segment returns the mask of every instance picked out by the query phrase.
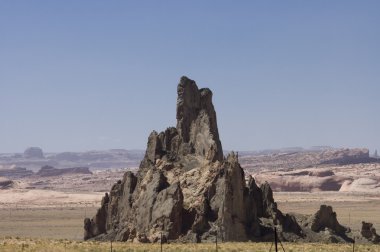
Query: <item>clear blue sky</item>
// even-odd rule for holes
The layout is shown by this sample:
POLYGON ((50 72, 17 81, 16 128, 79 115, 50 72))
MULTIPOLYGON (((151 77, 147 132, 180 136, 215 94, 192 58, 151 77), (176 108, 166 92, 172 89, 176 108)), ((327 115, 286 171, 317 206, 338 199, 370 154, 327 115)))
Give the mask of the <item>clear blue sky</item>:
POLYGON ((160 131, 175 124, 176 85, 183 74, 195 80, 199 87, 208 87, 213 90, 220 134, 224 149, 249 150, 294 146, 328 145, 338 147, 366 147, 380 150, 380 1, 329 1, 91 1, 64 0, 35 1, 1 0, 0 8, 0 152, 22 152, 27 146, 40 146, 46 151, 74 151, 115 148, 144 149, 150 132, 154 130, 160 131))

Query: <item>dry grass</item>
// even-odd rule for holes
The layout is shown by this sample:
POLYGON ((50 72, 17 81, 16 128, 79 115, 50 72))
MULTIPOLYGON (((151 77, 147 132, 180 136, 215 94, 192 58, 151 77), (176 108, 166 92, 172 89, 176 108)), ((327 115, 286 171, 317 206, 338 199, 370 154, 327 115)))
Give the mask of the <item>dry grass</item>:
POLYGON ((32 208, 22 209, 18 208, 0 209, 0 237, 8 236, 17 237, 44 238, 58 239, 83 240, 83 221, 85 217, 92 217, 95 213, 97 208, 93 207, 89 208, 79 207, 74 208, 70 207, 65 207, 61 208, 32 208))
MULTIPOLYGON (((48 252, 52 251, 57 252, 72 252, 76 251, 81 252, 98 252, 111 251, 110 243, 100 242, 86 242, 62 240, 29 239, 11 238, 5 238, 0 243, 0 251, 7 252, 23 251, 38 252, 48 252)), ((325 252, 327 251, 340 252, 352 251, 352 245, 348 244, 342 244, 292 243, 283 243, 286 252, 325 252)), ((226 243, 218 244, 218 251, 229 251, 233 252, 244 251, 252 251, 258 252, 263 251, 268 251, 271 247, 271 243, 226 243)), ((216 251, 215 244, 209 243, 204 243, 202 244, 163 244, 163 251, 172 252, 178 251, 189 252, 216 251)), ((122 251, 126 252, 131 251, 141 252, 146 251, 160 251, 160 244, 143 244, 121 243, 112 243, 113 252, 118 252, 122 251)), ((355 245, 355 251, 362 252, 380 252, 380 245, 355 245)), ((273 246, 271 251, 274 251, 273 246)))
MULTIPOLYGON (((82 240, 83 236, 83 221, 84 217, 91 217, 95 214, 97 207, 63 207, 24 208, 14 206, 6 208, 0 208, 0 238, 6 236, 36 238, 82 240)), ((280 209, 284 212, 293 212, 307 214, 315 213, 319 208, 320 204, 325 204, 332 205, 338 216, 338 220, 343 224, 357 230, 361 227, 361 221, 365 220, 374 223, 375 229, 380 230, 380 200, 356 195, 352 196, 338 193, 275 193, 274 197, 277 202, 280 209)))
MULTIPOLYGON (((69 207, 14 208, 0 208, 0 252, 9 252, 25 251, 38 252, 53 251, 61 252, 80 251, 96 252, 110 251, 110 243, 90 242, 79 241, 83 238, 83 218, 93 216, 98 207, 69 207)), ((380 227, 380 201, 375 199, 365 199, 358 197, 342 199, 343 194, 333 193, 327 194, 321 193, 293 194, 275 194, 275 198, 279 203, 279 208, 284 212, 293 212, 309 214, 313 213, 318 209, 320 204, 330 204, 338 214, 339 221, 344 224, 355 228, 359 228, 361 221, 365 220, 373 222, 378 231, 380 227)), ((352 251, 352 244, 322 244, 300 243, 284 243, 285 251, 302 252, 319 252, 326 251, 341 252, 352 251)), ((265 243, 220 243, 217 251, 269 251, 271 244, 265 243)), ((163 244, 163 251, 195 251, 215 251, 215 244, 163 244)), ((113 251, 160 251, 160 244, 147 244, 113 243, 113 251)), ((380 252, 380 245, 357 245, 355 251, 380 252)))
POLYGON ((380 204, 379 195, 360 195, 347 193, 331 192, 316 192, 314 193, 275 193, 274 197, 278 204, 279 209, 284 212, 291 212, 305 214, 314 214, 319 208, 321 204, 331 205, 337 214, 338 221, 342 224, 350 227, 355 230, 360 230, 362 221, 372 222, 377 230, 380 230, 380 204))

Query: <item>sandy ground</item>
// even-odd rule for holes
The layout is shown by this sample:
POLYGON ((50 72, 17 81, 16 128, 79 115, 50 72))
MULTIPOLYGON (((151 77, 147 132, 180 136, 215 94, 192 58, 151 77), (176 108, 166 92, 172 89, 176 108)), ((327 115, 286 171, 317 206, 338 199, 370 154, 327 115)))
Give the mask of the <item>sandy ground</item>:
MULTIPOLYGON (((64 239, 81 240, 83 236, 83 219, 86 217, 92 217, 100 205, 100 200, 104 193, 85 193, 61 192, 46 190, 26 190, 12 189, 12 190, 0 190, 0 237, 20 237, 64 239)), ((354 229, 359 230, 362 220, 373 222, 375 227, 380 231, 380 195, 376 194, 353 193, 331 192, 305 193, 296 192, 298 193, 274 193, 274 197, 278 204, 279 209, 284 212, 290 212, 306 214, 312 214, 316 212, 321 204, 327 204, 332 206, 337 213, 339 222, 354 229)))
POLYGON ((22 208, 8 209, 4 208, 0 209, 0 238, 11 237, 38 238, 66 239, 75 240, 83 240, 83 221, 85 217, 89 217, 94 215, 97 208, 93 207, 71 207, 53 208, 55 207, 41 208, 36 207, 32 208, 22 208))
POLYGON ((32 189, 34 190, 18 189, 12 189, 8 190, 0 190, 0 209, 18 209, 16 208, 23 209, 38 208, 45 207, 43 208, 70 207, 77 207, 94 206, 98 205, 101 199, 104 194, 103 192, 81 193, 67 192, 63 192, 48 190, 32 189))
POLYGON ((380 230, 380 194, 351 193, 337 192, 317 192, 313 193, 301 192, 278 192, 274 194, 274 198, 277 203, 280 210, 287 213, 314 214, 322 204, 331 205, 337 214, 338 221, 342 224, 350 227, 356 230, 360 230, 362 221, 372 222, 377 230, 380 230))
POLYGON ((0 237, 5 237, 9 236, 16 237, 47 238, 62 239, 83 240, 83 221, 85 217, 91 217, 95 214, 104 193, 86 193, 60 192, 48 190, 27 190, 13 189, 11 190, 0 190, 0 237))

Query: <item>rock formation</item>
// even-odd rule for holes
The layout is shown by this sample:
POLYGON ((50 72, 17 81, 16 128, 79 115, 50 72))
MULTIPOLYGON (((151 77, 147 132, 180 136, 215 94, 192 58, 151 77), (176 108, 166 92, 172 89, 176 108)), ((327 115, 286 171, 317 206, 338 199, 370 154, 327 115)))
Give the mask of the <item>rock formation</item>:
POLYGON ((377 161, 372 158, 371 158, 369 154, 369 150, 366 148, 357 148, 351 149, 345 148, 347 149, 329 150, 324 152, 320 155, 320 159, 326 161, 322 161, 321 164, 337 164, 342 165, 351 164, 364 163, 377 161))
POLYGON ((31 147, 27 148, 24 152, 24 157, 26 158, 43 159, 44 157, 42 149, 38 147, 31 147))
POLYGON ((59 169, 51 166, 46 165, 46 166, 41 167, 41 169, 35 174, 41 177, 58 176, 68 174, 92 174, 88 167, 81 167, 63 168, 59 169))
POLYGON ((337 219, 336 213, 333 211, 331 206, 321 205, 319 210, 312 216, 310 221, 311 223, 311 230, 315 232, 319 232, 326 229, 327 228, 333 231, 334 233, 342 235, 346 233, 348 230, 347 228, 339 224, 338 220, 337 219))
POLYGON ((165 240, 191 241, 195 242, 213 240, 216 234, 224 241, 239 241, 271 239, 275 225, 285 239, 303 239, 304 232, 293 216, 281 212, 274 201, 272 190, 267 182, 259 187, 251 176, 246 184, 244 172, 239 163, 238 154, 233 152, 224 157, 218 131, 216 115, 212 101, 212 92, 207 88, 199 89, 194 81, 182 76, 178 86, 177 113, 177 126, 168 128, 164 132, 158 133, 154 131, 149 136, 145 156, 136 175, 131 172, 125 173, 123 179, 113 185, 111 191, 104 196, 101 207, 93 218, 84 220, 85 239, 109 240, 143 242, 158 242, 162 233, 165 240))
POLYGON ((362 222, 361 235, 366 239, 374 243, 380 243, 380 236, 376 233, 376 229, 374 228, 372 223, 364 222, 364 221, 362 222))

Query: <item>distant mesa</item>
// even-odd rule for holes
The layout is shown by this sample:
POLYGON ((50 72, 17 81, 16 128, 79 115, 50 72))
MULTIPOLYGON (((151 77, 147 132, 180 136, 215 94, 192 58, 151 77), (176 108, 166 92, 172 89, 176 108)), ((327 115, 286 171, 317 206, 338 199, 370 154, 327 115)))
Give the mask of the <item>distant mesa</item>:
POLYGON ((83 167, 63 168, 59 169, 51 166, 44 166, 35 174, 41 177, 57 176, 69 174, 92 174, 88 167, 83 167))
POLYGON ((13 187, 14 183, 12 180, 5 178, 0 177, 0 189, 8 189, 13 187))
POLYGON ((372 158, 371 158, 369 154, 369 150, 366 148, 359 148, 349 149, 347 148, 345 149, 329 150, 322 153, 321 160, 325 160, 320 163, 323 164, 332 164, 345 165, 350 164, 367 163, 377 161, 372 158))
POLYGON ((27 148, 24 152, 24 158, 41 159, 45 158, 44 157, 44 155, 42 149, 38 147, 31 147, 27 148))
POLYGON ((66 161, 70 161, 75 162, 81 160, 80 154, 79 153, 71 152, 61 152, 63 153, 59 153, 54 156, 53 157, 54 160, 66 161))
POLYGON ((5 177, 11 179, 17 179, 26 177, 31 176, 34 174, 33 171, 27 169, 22 167, 13 167, 15 168, 4 169, 0 169, 0 177, 5 177))

